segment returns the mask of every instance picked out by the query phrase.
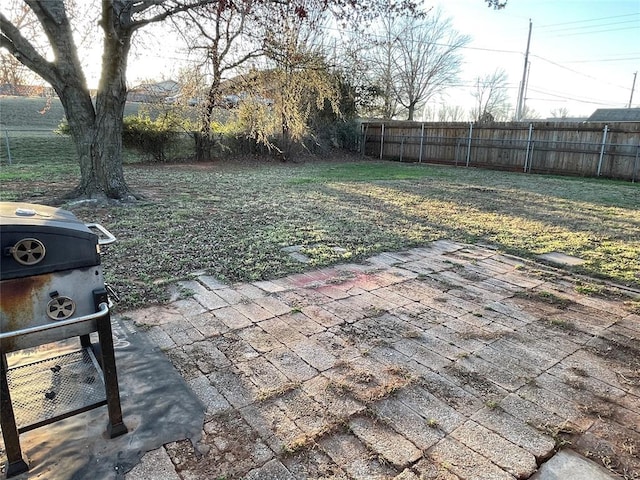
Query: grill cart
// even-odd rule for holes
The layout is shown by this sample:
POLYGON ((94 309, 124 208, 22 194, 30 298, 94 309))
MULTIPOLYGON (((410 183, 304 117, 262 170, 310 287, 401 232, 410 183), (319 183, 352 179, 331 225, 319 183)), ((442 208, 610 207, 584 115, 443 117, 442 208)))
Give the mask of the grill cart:
POLYGON ((8 477, 27 471, 29 467, 22 454, 19 439, 19 434, 106 404, 108 412, 107 435, 111 438, 127 433, 122 417, 110 318, 109 302, 100 260, 100 245, 115 242, 115 238, 99 224, 84 224, 69 211, 40 205, 0 201, 0 420, 8 462, 6 472, 8 477), (79 337, 78 350, 43 359, 21 361, 19 365, 11 366, 6 354, 72 338, 79 337), (90 334, 97 332, 98 343, 92 343, 90 334))

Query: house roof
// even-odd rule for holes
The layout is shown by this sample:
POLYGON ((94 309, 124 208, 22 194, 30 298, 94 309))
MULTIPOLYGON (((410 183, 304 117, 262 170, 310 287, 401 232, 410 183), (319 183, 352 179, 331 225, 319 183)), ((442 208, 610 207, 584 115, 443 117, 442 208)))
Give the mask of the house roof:
POLYGON ((597 110, 586 120, 592 122, 640 122, 640 108, 602 108, 597 110))

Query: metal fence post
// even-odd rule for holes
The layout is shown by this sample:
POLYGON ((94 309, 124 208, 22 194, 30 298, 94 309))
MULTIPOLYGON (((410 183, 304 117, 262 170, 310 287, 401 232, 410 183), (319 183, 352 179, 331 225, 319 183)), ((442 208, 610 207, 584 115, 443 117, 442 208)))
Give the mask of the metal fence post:
POLYGON ((603 133, 603 138, 600 153, 597 171, 597 176, 601 176, 601 170, 603 159, 605 148, 608 130, 608 125, 605 125, 603 133))
POLYGON ((636 153, 634 161, 634 167, 632 175, 632 183, 635 183, 635 180, 638 167, 638 162, 640 155, 640 144, 638 144, 636 149, 636 153))
POLYGON ((366 146, 367 134, 368 124, 364 124, 362 130, 362 140, 361 151, 361 155, 364 156, 366 150, 366 146))
POLYGON ((529 151, 530 153, 532 135, 533 125, 531 122, 529 126, 528 138, 526 147, 526 151, 524 167, 524 171, 526 174, 529 161, 529 151))
POLYGON ((424 121, 421 126, 420 148, 419 157, 419 163, 423 162, 422 161, 423 150, 424 132, 424 121))
POLYGON ((473 127, 473 122, 470 122, 469 127, 469 139, 467 149, 466 163, 466 167, 468 167, 469 166, 472 137, 473 127))
POLYGON ((383 122, 381 125, 381 133, 380 148, 380 152, 379 157, 381 161, 383 157, 384 137, 385 125, 383 122))
POLYGON ((5 127, 4 131, 5 135, 7 153, 8 157, 8 165, 12 165, 12 161, 11 150, 9 140, 8 131, 5 127))

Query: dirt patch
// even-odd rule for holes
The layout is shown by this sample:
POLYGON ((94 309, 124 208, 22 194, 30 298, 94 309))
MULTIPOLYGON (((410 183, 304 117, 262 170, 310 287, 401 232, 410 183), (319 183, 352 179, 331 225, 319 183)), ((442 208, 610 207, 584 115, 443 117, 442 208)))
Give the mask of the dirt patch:
POLYGON ((184 478, 223 478, 228 479, 241 478, 250 470, 264 464, 273 457, 273 453, 246 422, 238 412, 234 412, 218 416, 204 425, 203 436, 200 443, 194 446, 187 440, 168 444, 166 448, 176 467, 176 471, 184 478))
POLYGON ((640 480, 640 458, 638 454, 640 447, 640 435, 624 428, 619 425, 612 427, 611 423, 599 422, 589 432, 579 435, 568 435, 566 441, 572 444, 572 448, 586 457, 590 458, 625 480, 640 480), (621 435, 621 431, 626 432, 621 435))
POLYGON ((524 299, 541 304, 550 305, 560 310, 564 310, 575 304, 574 300, 559 296, 553 293, 544 291, 534 292, 526 291, 528 292, 518 292, 514 294, 514 298, 519 298, 524 299))
POLYGON ((308 449, 290 455, 283 459, 283 463, 287 468, 296 478, 319 479, 346 480, 350 477, 324 453, 318 449, 308 449))
POLYGON ((492 399, 497 396, 502 395, 496 386, 496 385, 489 381, 481 375, 475 372, 464 369, 454 363, 444 368, 445 372, 462 381, 462 383, 477 392, 481 398, 488 398, 492 399))

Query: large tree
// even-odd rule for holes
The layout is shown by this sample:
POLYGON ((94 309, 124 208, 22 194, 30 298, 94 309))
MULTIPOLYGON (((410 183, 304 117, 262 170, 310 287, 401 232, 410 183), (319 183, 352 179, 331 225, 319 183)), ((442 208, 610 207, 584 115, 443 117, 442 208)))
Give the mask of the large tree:
POLYGON ((201 71, 206 72, 207 78, 206 85, 199 85, 204 94, 200 105, 201 111, 199 128, 194 134, 196 149, 196 159, 201 161, 210 159, 213 142, 211 125, 214 118, 214 109, 223 103, 222 82, 225 76, 237 74, 240 68, 263 53, 260 38, 260 25, 256 17, 260 8, 250 1, 239 2, 218 1, 195 12, 191 11, 181 18, 176 18, 175 24, 184 37, 190 51, 198 58, 201 71))
MULTIPOLYGON (((10 9, 14 2, 3 0, 0 6, 0 46, 52 86, 62 102, 79 158, 81 178, 73 196, 85 197, 132 198, 125 179, 122 164, 122 139, 123 115, 127 92, 126 79, 127 60, 134 35, 145 26, 163 21, 178 14, 213 5, 224 6, 233 3, 228 0, 100 0, 99 23, 103 35, 100 79, 95 101, 91 97, 79 56, 74 32, 78 29, 72 20, 69 6, 78 5, 70 0, 25 0, 17 10, 10 9), (37 41, 30 37, 16 21, 23 11, 38 24, 40 36, 37 41), (45 46, 38 45, 41 38, 46 39, 45 46)), ((328 8, 338 20, 369 19, 390 8, 396 12, 416 11, 416 2, 412 0, 364 0, 357 2, 341 0, 315 0, 315 4, 328 8)), ((303 19, 307 14, 305 2, 301 2, 296 11, 298 18, 303 19)), ((282 0, 257 0, 258 5, 282 4, 282 0)), ((484 0, 492 6, 500 0, 484 0)), ((245 3, 253 0, 238 0, 245 3)))
POLYGON ((472 118, 479 122, 496 121, 506 121, 509 115, 510 107, 508 91, 508 77, 506 72, 502 69, 497 69, 492 73, 476 78, 474 87, 471 93, 475 100, 475 104, 471 112, 472 118))
POLYGON ((417 108, 439 93, 456 80, 461 68, 462 58, 460 51, 470 40, 469 36, 462 35, 454 29, 450 19, 445 17, 440 10, 433 10, 422 16, 406 16, 385 18, 382 22, 383 35, 373 37, 372 46, 367 55, 373 82, 378 88, 381 94, 382 118, 392 118, 399 113, 399 108, 406 112, 408 120, 413 120, 417 108))
POLYGON ((271 96, 274 100, 274 106, 279 118, 281 137, 280 149, 284 159, 289 158, 293 144, 301 144, 309 133, 309 124, 311 117, 328 105, 331 110, 338 114, 339 88, 327 65, 327 52, 318 27, 322 25, 326 16, 323 7, 315 2, 307 1, 303 18, 299 18, 299 3, 288 0, 283 0, 275 11, 278 15, 273 15, 266 29, 264 51, 268 64, 272 66, 271 73, 271 96))
POLYGON ((19 12, 26 12, 38 21, 41 37, 29 38, 10 17, 12 13, 0 10, 0 45, 23 64, 50 84, 56 92, 63 106, 78 155, 81 173, 80 181, 72 196, 88 197, 131 198, 131 193, 124 177, 122 165, 122 123, 127 91, 126 82, 127 59, 134 34, 144 26, 162 21, 175 14, 199 7, 211 1, 204 0, 102 0, 99 24, 103 34, 102 61, 101 76, 94 103, 91 97, 78 53, 77 43, 74 35, 77 25, 72 24, 72 11, 64 0, 25 0, 19 12), (45 37, 48 43, 42 48, 37 42, 45 37))

